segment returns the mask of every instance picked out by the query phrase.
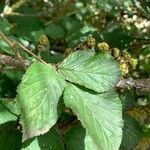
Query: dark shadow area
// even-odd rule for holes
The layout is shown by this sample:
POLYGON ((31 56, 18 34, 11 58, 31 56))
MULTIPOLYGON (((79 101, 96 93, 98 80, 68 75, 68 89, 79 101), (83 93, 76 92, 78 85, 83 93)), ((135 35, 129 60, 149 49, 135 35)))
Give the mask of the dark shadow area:
POLYGON ((7 122, 3 124, 0 125, 0 150, 20 150, 21 148, 22 135, 20 131, 17 129, 17 125, 16 122, 10 121, 12 122, 7 122))

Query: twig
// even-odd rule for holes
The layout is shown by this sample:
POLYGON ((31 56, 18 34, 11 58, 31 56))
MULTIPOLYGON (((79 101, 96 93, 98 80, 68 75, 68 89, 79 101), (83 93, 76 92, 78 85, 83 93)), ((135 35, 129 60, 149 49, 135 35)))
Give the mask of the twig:
POLYGON ((22 6, 22 5, 28 1, 30 0, 20 0, 18 1, 14 4, 11 6, 12 11, 16 10, 17 9, 22 6))
POLYGON ((45 11, 44 13, 43 11, 35 14, 25 14, 14 12, 13 11, 10 15, 9 13, 10 16, 15 16, 28 17, 42 17, 49 16, 49 11, 45 11))
POLYGON ((48 64, 44 61, 39 57, 33 53, 28 49, 25 47, 20 43, 17 44, 21 47, 19 48, 21 48, 29 54, 34 57, 38 60, 44 64, 48 64))
POLYGON ((70 121, 64 124, 60 124, 59 127, 60 133, 63 135, 65 131, 66 131, 72 126, 79 122, 80 121, 76 119, 71 121, 70 121))
MULTIPOLYGON (((19 68, 24 68, 23 64, 19 62, 19 61, 14 58, 13 58, 10 56, 2 54, 0 54, 0 63, 2 64, 11 66, 19 68)), ((25 62, 28 62, 24 60, 24 66, 25 64, 27 68, 29 65, 30 64, 25 62)))
MULTIPOLYGON (((150 15, 139 5, 140 4, 136 2, 138 1, 132 0, 133 5, 136 7, 138 12, 140 11, 141 13, 141 17, 142 17, 149 20, 150 19, 150 15)), ((147 1, 147 3, 148 3, 148 2, 147 1)))
POLYGON ((10 1, 11 0, 5 0, 5 5, 8 5, 9 7, 10 1))
POLYGON ((138 93, 150 93, 150 78, 140 79, 135 79, 135 80, 131 78, 129 79, 124 79, 118 82, 118 84, 116 86, 117 89, 124 89, 129 88, 136 89, 134 90, 138 93))
POLYGON ((24 68, 25 70, 26 68, 26 66, 24 64, 23 59, 19 53, 16 46, 16 43, 7 38, 0 30, 0 38, 1 38, 11 47, 14 52, 16 57, 20 62, 24 68))
POLYGON ((25 70, 26 66, 24 64, 23 59, 20 55, 18 51, 17 50, 15 43, 7 38, 0 30, 0 38, 1 38, 11 47, 15 54, 15 55, 17 58, 21 63, 25 70))
POLYGON ((11 47, 15 46, 14 45, 14 42, 13 42, 5 36, 1 30, 0 31, 0 39, 2 39, 11 47))
POLYGON ((148 38, 149 39, 136 37, 127 36, 131 39, 135 39, 141 41, 149 41, 150 44, 150 39, 148 38))
POLYGON ((17 69, 15 70, 19 69, 17 67, 9 66, 2 66, 1 70, 14 70, 17 69))
POLYGON ((1 30, 0 32, 0 36, 13 50, 14 48, 14 46, 18 46, 23 50, 29 54, 34 57, 38 60, 44 64, 48 64, 36 55, 33 53, 28 49, 20 43, 15 41, 10 40, 1 30))
POLYGON ((0 54, 0 63, 6 65, 17 67, 19 68, 23 68, 22 63, 21 63, 17 60, 11 57, 12 56, 3 55, 5 54, 0 54))

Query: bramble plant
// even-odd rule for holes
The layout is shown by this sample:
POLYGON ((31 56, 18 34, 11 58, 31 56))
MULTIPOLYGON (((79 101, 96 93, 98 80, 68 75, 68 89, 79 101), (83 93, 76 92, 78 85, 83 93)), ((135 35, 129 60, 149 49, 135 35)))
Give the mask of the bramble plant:
POLYGON ((149 128, 150 118, 149 96, 150 91, 149 76, 149 55, 150 35, 148 35, 150 22, 148 13, 149 9, 148 1, 134 0, 116 1, 108 0, 95 0, 89 1, 83 0, 79 1, 73 0, 59 1, 35 0, 31 1, 25 0, 18 0, 11 1, 7 0, 0 2, 0 98, 0 150, 104 150, 148 150, 150 147, 150 132, 149 128))

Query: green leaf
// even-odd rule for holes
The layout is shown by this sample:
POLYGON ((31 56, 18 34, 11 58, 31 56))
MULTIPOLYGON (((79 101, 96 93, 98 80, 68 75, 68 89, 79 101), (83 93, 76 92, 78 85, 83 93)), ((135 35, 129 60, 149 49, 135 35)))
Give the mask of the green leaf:
POLYGON ((82 90, 73 85, 70 84, 70 85, 66 87, 64 94, 64 101, 67 107, 71 108, 75 113, 82 124, 86 129, 87 133, 89 133, 89 134, 93 140, 94 143, 96 143, 99 149, 108 150, 118 150, 121 143, 122 135, 122 109, 121 102, 116 93, 112 91, 106 92, 108 93, 98 94, 93 94, 88 92, 84 89, 82 90))
POLYGON ((137 121, 129 116, 126 115, 122 118, 124 118, 123 136, 122 142, 121 144, 121 148, 119 149, 124 150, 129 150, 134 149, 136 145, 137 145, 139 141, 142 137, 142 132, 140 127, 137 121))
POLYGON ((22 135, 20 131, 18 130, 17 129, 16 122, 6 122, 8 123, 1 124, 0 127, 0 150, 19 150, 21 149, 21 145, 22 135))
POLYGON ((21 83, 18 88, 18 96, 17 100, 19 107, 21 111, 21 122, 23 130, 23 140, 25 140, 33 137, 38 135, 46 133, 56 122, 58 117, 57 112, 57 104, 65 86, 65 82, 64 80, 56 71, 51 65, 45 65, 41 63, 37 62, 35 62, 35 63, 31 65, 25 74, 21 83))
POLYGON ((35 150, 33 149, 38 150, 63 150, 63 144, 61 140, 61 138, 58 132, 57 132, 53 127, 50 131, 45 134, 35 138, 32 142, 29 143, 27 140, 23 145, 23 146, 22 150, 35 150))
POLYGON ((64 136, 64 139, 67 150, 99 150, 95 144, 93 142, 91 138, 86 132, 84 128, 79 124, 78 124, 74 126, 68 131, 67 132, 64 136))
POLYGON ((2 124, 9 121, 13 121, 17 120, 17 115, 19 115, 19 113, 17 109, 16 104, 14 100, 4 99, 0 98, 0 124, 2 124))
POLYGON ((6 33, 9 33, 10 32, 10 28, 11 26, 8 21, 9 20, 4 19, 6 18, 1 18, 0 16, 0 30, 6 33))
MULTIPOLYGON (((39 32, 43 30, 44 26, 42 22, 38 18, 33 16, 34 17, 23 16, 25 17, 19 16, 15 16, 15 15, 11 17, 11 19, 14 23, 15 25, 12 27, 11 32, 21 38, 21 37, 29 40, 30 41, 35 42, 37 38, 38 37, 36 37, 38 33, 35 32, 39 32)), ((18 9, 18 14, 19 12, 25 14, 29 15, 27 14, 31 14, 33 15, 39 13, 34 9, 32 8, 34 7, 23 6, 25 7, 22 7, 19 11, 18 9)))
POLYGON ((68 17, 64 17, 62 23, 64 27, 67 32, 67 36, 71 36, 73 33, 77 33, 80 29, 82 26, 79 21, 75 20, 74 18, 68 17))
POLYGON ((105 10, 107 12, 113 12, 111 11, 113 7, 118 6, 118 7, 121 6, 123 7, 125 4, 123 4, 127 2, 124 0, 125 1, 119 0, 97 0, 98 6, 99 4, 100 9, 105 10))
POLYGON ((54 39, 61 38, 64 36, 65 32, 63 28, 59 25, 57 24, 52 24, 48 25, 45 29, 45 32, 49 37, 54 39))
POLYGON ((37 150, 41 150, 40 146, 39 148, 38 140, 36 137, 35 139, 31 139, 26 141, 23 145, 23 148, 20 150, 31 150, 36 149, 37 150))
POLYGON ((129 90, 125 90, 121 92, 119 96, 122 102, 123 108, 124 111, 128 110, 134 107, 135 105, 136 100, 135 102, 135 96, 133 91, 129 90))
POLYGON ((65 79, 70 81, 71 82, 79 84, 84 86, 97 92, 102 92, 107 91, 114 87, 118 81, 120 77, 120 71, 116 62, 109 54, 103 53, 96 55, 94 55, 94 53, 86 51, 77 51, 73 53, 61 63, 58 67, 59 70, 58 71, 63 75, 65 79))
POLYGON ((8 44, 4 41, 1 39, 0 40, 0 52, 4 52, 11 55, 14 55, 14 51, 13 53, 12 48, 11 49, 9 45, 8 47, 8 44))

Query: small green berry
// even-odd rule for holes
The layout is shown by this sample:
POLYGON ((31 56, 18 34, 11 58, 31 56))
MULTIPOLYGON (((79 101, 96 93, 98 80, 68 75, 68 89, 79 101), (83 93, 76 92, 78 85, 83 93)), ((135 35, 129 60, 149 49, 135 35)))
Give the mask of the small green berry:
POLYGON ((113 50, 113 54, 114 58, 118 58, 120 54, 120 50, 118 48, 114 48, 113 50))
POLYGON ((94 39, 92 35, 91 35, 87 38, 86 43, 87 47, 91 48, 95 46, 96 42, 95 37, 94 39))
POLYGON ((131 65, 133 69, 135 69, 138 63, 138 60, 133 58, 131 60, 131 65))
POLYGON ((102 43, 98 43, 97 46, 99 51, 105 52, 109 52, 110 51, 109 46, 107 43, 103 42, 102 43))
POLYGON ((124 76, 128 74, 129 70, 128 66, 125 62, 120 64, 119 65, 122 72, 123 77, 124 76))
POLYGON ((64 54, 66 55, 64 56, 67 56, 73 52, 73 49, 69 48, 66 49, 64 54))
POLYGON ((41 35, 38 41, 37 46, 37 50, 40 51, 44 51, 48 50, 50 45, 49 46, 49 41, 46 35, 42 34, 44 35, 41 35))
POLYGON ((49 41, 46 35, 42 34, 44 35, 41 35, 38 41, 38 44, 41 45, 46 45, 50 42, 49 41))
POLYGON ((123 52, 123 57, 130 62, 132 58, 130 53, 126 51, 123 52))

